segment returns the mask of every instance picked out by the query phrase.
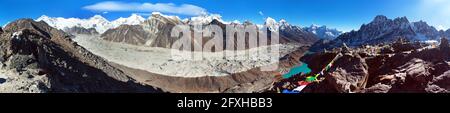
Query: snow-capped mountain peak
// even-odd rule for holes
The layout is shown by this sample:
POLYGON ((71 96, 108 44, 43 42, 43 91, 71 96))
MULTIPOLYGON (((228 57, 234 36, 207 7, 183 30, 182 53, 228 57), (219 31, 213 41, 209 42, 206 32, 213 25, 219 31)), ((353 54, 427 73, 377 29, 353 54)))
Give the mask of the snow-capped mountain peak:
POLYGON ((42 15, 36 20, 46 20, 50 19, 50 17, 46 15, 42 15))
POLYGON ((323 26, 318 25, 316 24, 312 24, 312 26, 311 24, 309 28, 314 29, 318 29, 320 27, 327 27, 323 25, 323 26))
POLYGON ((281 19, 279 22, 280 26, 290 26, 290 25, 285 19, 281 19))
POLYGON ((289 24, 286 20, 282 19, 279 21, 279 28, 280 32, 282 30, 290 29, 301 30, 303 29, 301 27, 289 24))
POLYGON ((222 23, 229 24, 228 22, 224 22, 221 18, 222 18, 222 16, 217 14, 211 14, 209 15, 202 15, 194 17, 191 17, 188 23, 188 24, 197 25, 205 25, 210 23, 214 20, 217 20, 222 23))
POLYGON ((230 23, 231 24, 242 24, 239 20, 235 20, 230 23))
POLYGON ((107 19, 100 15, 95 15, 88 20, 91 20, 104 21, 109 21, 107 19))
POLYGON ((80 27, 88 29, 90 28, 94 28, 97 32, 102 33, 109 29, 118 27, 118 26, 126 24, 127 25, 136 25, 142 23, 145 19, 141 16, 136 14, 132 14, 130 17, 126 18, 122 17, 113 21, 110 21, 100 15, 95 15, 87 19, 72 18, 54 17, 50 17, 46 15, 43 15, 37 19, 35 20, 38 21, 43 21, 47 23, 51 26, 62 30, 69 28, 76 27, 80 27))
POLYGON ((178 16, 166 15, 163 14, 159 12, 152 12, 152 14, 148 19, 154 18, 158 18, 162 17, 168 19, 170 19, 174 21, 181 21, 181 20, 178 16))
POLYGON ((288 24, 286 20, 284 19, 282 19, 278 22, 281 24, 288 24))
POLYGON ((265 23, 264 22, 265 27, 266 27, 271 31, 278 31, 279 29, 279 23, 276 23, 278 22, 274 19, 270 17, 267 17, 265 23))
POLYGON ((117 27, 124 24, 129 25, 136 25, 140 24, 145 21, 145 20, 146 19, 141 16, 137 14, 132 14, 130 17, 126 18, 121 17, 118 19, 117 19, 114 21, 112 23, 114 27, 117 27))
POLYGON ((337 31, 339 30, 327 28, 327 26, 323 25, 322 26, 314 24, 310 25, 312 26, 306 27, 304 28, 305 30, 314 34, 318 36, 319 38, 324 39, 333 39, 337 37, 342 34, 342 31, 337 31))

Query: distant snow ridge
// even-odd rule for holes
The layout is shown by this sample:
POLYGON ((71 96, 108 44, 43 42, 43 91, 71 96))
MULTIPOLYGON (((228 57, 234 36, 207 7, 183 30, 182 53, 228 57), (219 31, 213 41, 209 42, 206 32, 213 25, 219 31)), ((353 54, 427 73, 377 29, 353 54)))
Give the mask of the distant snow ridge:
POLYGON ((136 25, 141 24, 144 20, 145 22, 145 18, 144 18, 141 16, 136 14, 132 14, 130 17, 126 18, 120 17, 120 18, 116 20, 111 22, 114 27, 117 27, 123 24, 130 25, 136 25))
POLYGON ((299 26, 289 24, 286 20, 282 19, 278 22, 274 19, 270 17, 268 17, 265 22, 263 27, 267 27, 270 31, 289 32, 294 34, 304 32, 308 32, 312 33, 321 39, 333 39, 337 37, 344 32, 340 31, 339 31, 335 29, 331 29, 324 26, 311 25, 310 27, 305 27, 303 28, 299 26))
POLYGON ((197 25, 205 25, 211 23, 214 19, 218 20, 223 23, 224 23, 222 19, 221 20, 222 16, 217 14, 212 14, 210 15, 203 15, 195 17, 191 17, 189 21, 188 20, 188 24, 197 25))
POLYGON ((301 27, 289 24, 286 20, 282 19, 279 21, 279 28, 280 32, 293 32, 291 31, 298 32, 304 32, 304 31, 301 27))
POLYGON ((154 17, 159 17, 159 16, 172 20, 177 21, 182 20, 177 16, 169 15, 165 15, 159 12, 152 12, 152 16, 149 16, 148 19, 149 20, 154 17))
MULTIPOLYGON (((50 25, 50 26, 63 30, 69 28, 75 27, 79 27, 86 28, 86 29, 93 28, 98 32, 101 34, 110 29, 119 27, 121 25, 138 25, 142 24, 145 20, 150 20, 150 19, 155 16, 149 16, 147 19, 137 14, 132 14, 130 17, 126 18, 121 17, 113 21, 109 21, 103 17, 99 15, 96 15, 90 18, 86 19, 73 18, 51 17, 44 15, 35 20, 38 21, 44 21, 50 25)), ((214 14, 202 15, 199 16, 182 19, 181 20, 178 16, 166 15, 165 15, 159 12, 152 12, 152 15, 158 15, 167 19, 177 21, 181 21, 182 23, 194 25, 195 24, 206 25, 210 23, 214 20, 217 20, 225 24, 230 24, 232 23, 241 24, 240 21, 236 20, 230 22, 222 20, 222 16, 218 14, 214 14)))
POLYGON ((319 38, 324 39, 334 39, 343 33, 342 31, 337 31, 339 30, 327 28, 327 26, 322 26, 314 25, 314 24, 312 25, 308 27, 306 27, 302 28, 309 32, 311 32, 318 36, 319 38))
POLYGON ((136 14, 132 14, 130 17, 126 18, 120 18, 111 22, 99 15, 96 15, 88 19, 71 18, 53 17, 49 17, 45 15, 43 15, 37 19, 35 20, 38 21, 44 21, 50 25, 50 26, 63 30, 66 28, 77 27, 82 27, 88 29, 88 28, 92 28, 96 29, 97 32, 102 33, 109 29, 117 27, 124 24, 131 25, 136 25, 142 23, 145 19, 141 16, 136 14))
POLYGON ((168 20, 180 21, 185 24, 196 25, 206 25, 210 24, 213 20, 217 20, 222 23, 226 24, 235 23, 239 23, 240 25, 240 21, 236 20, 230 22, 222 20, 222 16, 218 14, 215 14, 201 15, 188 18, 181 19, 177 16, 169 15, 165 15, 159 12, 152 12, 152 16, 151 16, 147 19, 149 20, 154 17, 159 17, 154 15, 158 15, 165 18, 170 19, 168 20))

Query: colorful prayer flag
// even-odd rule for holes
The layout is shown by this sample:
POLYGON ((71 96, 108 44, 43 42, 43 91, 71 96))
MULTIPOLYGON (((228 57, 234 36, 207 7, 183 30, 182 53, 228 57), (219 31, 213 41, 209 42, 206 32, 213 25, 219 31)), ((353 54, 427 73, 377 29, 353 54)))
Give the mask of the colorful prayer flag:
POLYGON ((294 89, 292 90, 299 93, 307 86, 307 85, 303 85, 298 87, 294 89))
POLYGON ((281 92, 287 94, 300 93, 297 91, 292 91, 285 89, 281 92))
POLYGON ((310 84, 309 83, 309 82, 304 81, 300 81, 298 82, 299 86, 306 85, 310 84))
POLYGON ((310 76, 306 78, 306 81, 309 82, 313 82, 317 79, 315 77, 311 76, 310 76))

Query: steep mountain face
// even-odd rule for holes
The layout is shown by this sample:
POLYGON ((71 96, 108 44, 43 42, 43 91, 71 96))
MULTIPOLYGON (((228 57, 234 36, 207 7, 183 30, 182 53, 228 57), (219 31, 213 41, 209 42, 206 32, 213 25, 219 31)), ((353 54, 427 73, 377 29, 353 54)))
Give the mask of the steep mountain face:
POLYGON ((110 29, 103 33, 101 37, 106 40, 116 42, 123 42, 128 44, 139 45, 143 45, 147 46, 156 47, 170 48, 171 46, 178 38, 174 38, 170 37, 172 28, 175 26, 183 23, 178 17, 174 16, 167 16, 160 13, 154 13, 148 19, 137 25, 122 25, 116 28, 110 29))
POLYGON ((133 79, 124 74, 121 70, 115 68, 102 58, 95 55, 88 51, 71 40, 69 35, 60 30, 51 27, 44 22, 36 22, 30 19, 20 19, 8 24, 4 29, 5 32, 0 35, 0 55, 1 71, 2 75, 6 75, 6 81, 0 84, 1 92, 153 92, 158 91, 149 86, 145 86, 138 83, 133 79))
POLYGON ((85 29, 93 28, 98 32, 103 34, 106 30, 117 27, 121 25, 136 25, 142 23, 145 19, 142 17, 136 14, 132 14, 130 17, 126 18, 120 18, 111 22, 99 15, 96 15, 88 19, 70 18, 65 18, 59 17, 55 18, 44 15, 35 20, 38 21, 44 21, 49 24, 49 25, 58 29, 63 30, 67 28, 78 27, 87 28, 85 29))
POLYGON ((422 21, 418 21, 420 22, 413 22, 411 25, 412 29, 418 34, 416 34, 418 39, 421 40, 438 40, 440 38, 440 34, 438 30, 434 27, 433 26, 429 26, 426 22, 422 21))
POLYGON ((145 43, 149 38, 149 33, 145 31, 144 30, 141 25, 121 25, 119 27, 107 30, 106 32, 101 35, 101 38, 102 36, 104 40, 106 40, 114 42, 119 42, 136 45, 144 45, 145 43))
POLYGON ((192 17, 185 22, 186 23, 192 25, 206 25, 210 23, 214 20, 218 21, 222 23, 225 23, 221 20, 221 16, 217 14, 213 14, 209 15, 205 15, 194 17, 192 17))
POLYGON ((268 26, 269 30, 272 29, 277 29, 273 27, 278 27, 280 35, 281 35, 280 37, 288 39, 286 40, 291 40, 288 42, 292 42, 306 44, 312 44, 318 40, 318 37, 314 34, 305 30, 298 26, 295 26, 290 24, 284 20, 280 20, 280 22, 278 23, 273 24, 273 19, 268 18, 266 22, 267 23, 269 23, 265 25, 268 26))
POLYGON ((335 39, 331 41, 325 40, 320 41, 312 46, 312 51, 315 51, 325 49, 329 49, 339 47, 344 43, 350 46, 359 46, 367 44, 371 45, 395 41, 401 38, 409 40, 416 41, 436 40, 440 36, 438 31, 434 27, 430 26, 424 22, 420 22, 410 23, 406 17, 397 18, 393 20, 389 19, 385 16, 380 15, 376 16, 374 20, 368 24, 363 24, 358 31, 352 31, 341 35, 335 39))
POLYGON ((450 29, 447 30, 443 33, 442 33, 446 38, 450 38, 450 29))
POLYGON ((264 24, 264 26, 268 28, 268 30, 273 31, 279 31, 280 23, 279 23, 274 19, 270 17, 269 17, 267 18, 266 19, 266 20, 264 24))
POLYGON ((322 26, 312 25, 309 27, 304 27, 305 30, 314 34, 317 35, 318 38, 323 39, 331 40, 336 38, 344 32, 340 31, 339 31, 335 29, 331 29, 326 27, 327 26, 322 26))
POLYGON ((76 26, 69 28, 65 28, 63 31, 67 33, 69 33, 73 35, 80 34, 92 35, 96 35, 99 34, 94 28, 90 28, 88 29, 81 27, 76 26))
MULTIPOLYGON (((115 42, 123 42, 128 44, 139 45, 143 45, 152 47, 156 47, 171 48, 172 44, 180 38, 176 37, 170 37, 172 28, 178 25, 186 25, 190 24, 195 25, 204 25, 213 24, 218 25, 225 28, 225 25, 214 17, 208 16, 210 17, 194 17, 186 23, 181 21, 178 17, 174 16, 170 16, 164 15, 160 13, 153 13, 150 17, 141 24, 132 26, 128 25, 121 26, 117 28, 109 30, 102 35, 103 39, 115 42), (203 24, 206 23, 208 24, 203 24)), ((206 39, 198 43, 202 44, 207 41, 206 39)))
POLYGON ((408 39, 414 39, 416 35, 416 34, 413 29, 412 29, 408 20, 406 17, 402 17, 391 20, 384 16, 377 16, 372 22, 366 25, 362 25, 362 26, 359 31, 352 32, 341 35, 337 40, 339 40, 343 42, 347 42, 347 44, 351 46, 355 46, 363 44, 380 43, 378 42, 394 41, 399 38, 402 37, 408 39))
MULTIPOLYGON (((172 44, 180 38, 176 37, 171 37, 171 31, 174 26, 179 25, 191 25, 191 30, 195 29, 196 25, 204 26, 207 30, 206 25, 216 25, 220 26, 223 30, 223 36, 226 37, 226 25, 254 25, 249 22, 243 24, 235 23, 224 23, 220 18, 220 16, 216 16, 194 17, 184 22, 175 16, 170 16, 164 15, 160 13, 153 13, 151 17, 147 20, 145 20, 141 25, 143 30, 140 30, 138 26, 119 27, 115 29, 111 29, 106 32, 102 35, 103 39, 116 42, 124 42, 129 44, 142 45, 153 47, 171 48, 172 44)), ((294 26, 289 24, 284 20, 279 23, 272 18, 268 18, 265 25, 262 27, 267 27, 268 31, 280 30, 279 34, 280 38, 280 43, 297 43, 309 45, 313 44, 318 39, 315 34, 304 30, 298 26, 294 26)), ((206 36, 202 38, 202 42, 194 41, 191 43, 195 44, 203 44, 207 42, 211 37, 206 36)), ((269 40, 271 39, 270 35, 268 35, 269 40)), ((193 31, 190 35, 194 35, 193 31)), ((248 38, 246 36, 246 41, 248 38)))
POLYGON ((145 45, 153 47, 157 47, 170 48, 173 43, 179 38, 177 37, 171 37, 171 31, 174 26, 184 23, 177 17, 173 16, 168 16, 158 13, 153 13, 149 20, 144 21, 142 25, 144 30, 148 32, 149 32, 150 35, 148 39, 145 43, 145 45))

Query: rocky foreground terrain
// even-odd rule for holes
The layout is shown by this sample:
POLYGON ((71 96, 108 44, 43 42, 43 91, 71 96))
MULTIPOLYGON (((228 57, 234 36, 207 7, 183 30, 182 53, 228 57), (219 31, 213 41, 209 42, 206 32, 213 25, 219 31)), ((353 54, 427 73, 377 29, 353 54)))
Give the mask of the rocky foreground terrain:
MULTIPOLYGON (((407 42, 400 40, 394 43, 382 45, 367 46, 356 48, 349 48, 345 45, 341 48, 330 51, 320 52, 303 57, 301 60, 306 63, 313 70, 312 73, 318 73, 320 69, 324 68, 337 54, 342 54, 334 63, 330 70, 325 72, 323 77, 317 82, 315 82, 304 89, 303 92, 308 93, 450 93, 450 48, 447 38, 442 38, 441 45, 427 44, 416 42, 407 42)), ((303 76, 298 75, 288 80, 285 80, 275 83, 271 91, 274 92, 280 89, 296 87, 296 83, 301 80, 303 76)))

